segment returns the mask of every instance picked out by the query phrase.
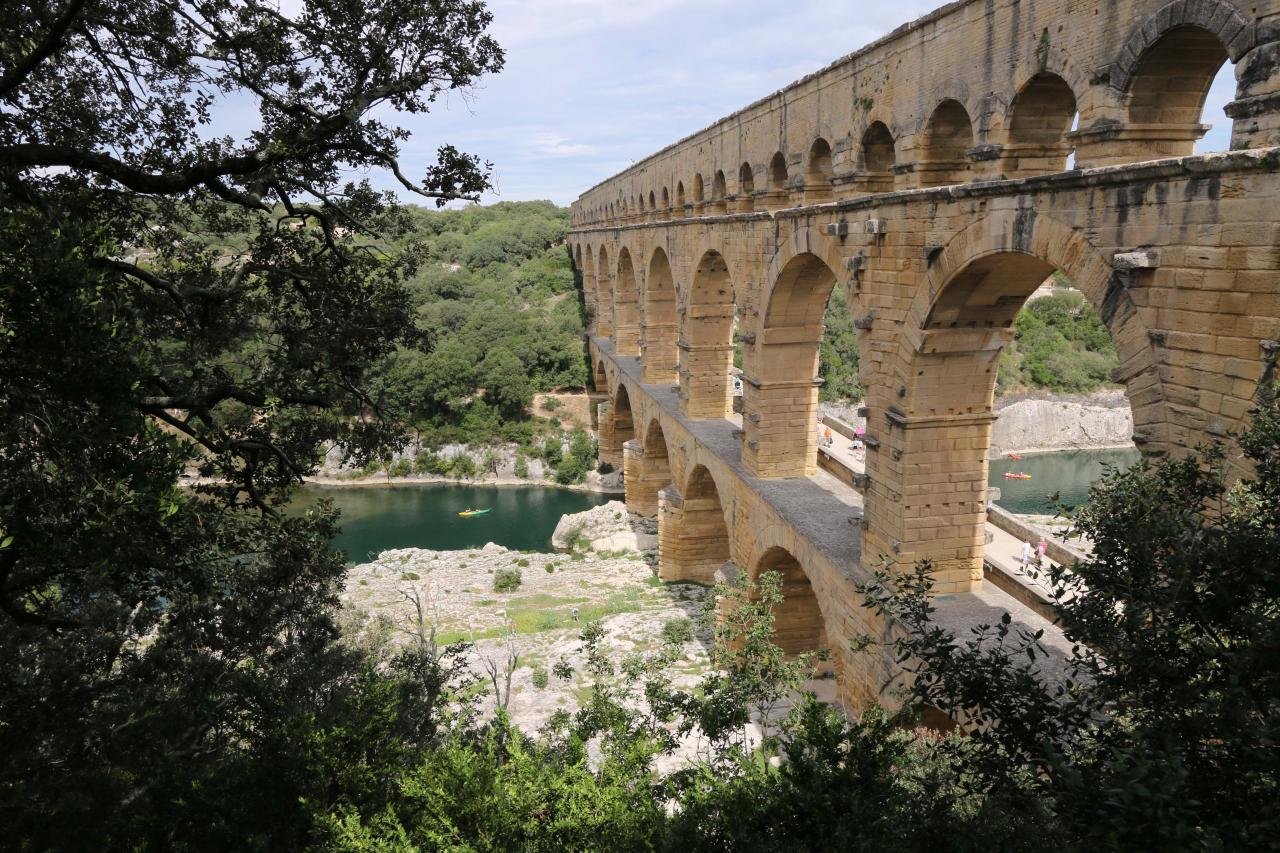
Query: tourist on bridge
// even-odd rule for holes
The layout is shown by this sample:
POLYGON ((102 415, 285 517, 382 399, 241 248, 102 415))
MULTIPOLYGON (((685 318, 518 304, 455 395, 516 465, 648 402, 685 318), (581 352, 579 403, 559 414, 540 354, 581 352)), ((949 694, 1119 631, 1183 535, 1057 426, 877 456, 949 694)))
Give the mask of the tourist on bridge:
POLYGON ((1033 557, 1033 549, 1029 541, 1022 541, 1022 551, 1021 560, 1024 570, 1028 568, 1031 565, 1033 557))

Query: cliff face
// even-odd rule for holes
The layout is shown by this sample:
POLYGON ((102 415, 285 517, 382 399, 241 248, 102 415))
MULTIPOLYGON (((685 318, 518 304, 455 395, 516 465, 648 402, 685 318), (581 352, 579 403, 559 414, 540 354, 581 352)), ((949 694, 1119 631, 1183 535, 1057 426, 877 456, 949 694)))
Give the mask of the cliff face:
POLYGON ((1132 411, 1122 391, 1106 391, 1084 397, 1071 397, 1042 394, 1031 398, 1021 397, 1007 398, 997 404, 998 418, 993 426, 991 451, 993 455, 1024 451, 1093 448, 1131 447, 1133 430, 1132 411))

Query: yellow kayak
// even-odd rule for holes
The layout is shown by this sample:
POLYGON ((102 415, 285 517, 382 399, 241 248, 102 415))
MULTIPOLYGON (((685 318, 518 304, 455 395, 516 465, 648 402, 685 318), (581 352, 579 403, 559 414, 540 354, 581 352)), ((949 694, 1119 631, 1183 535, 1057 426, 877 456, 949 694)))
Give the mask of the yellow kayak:
POLYGON ((486 509, 472 510, 470 509, 458 512, 458 515, 462 517, 471 517, 485 514, 491 512, 491 508, 484 508, 486 509))

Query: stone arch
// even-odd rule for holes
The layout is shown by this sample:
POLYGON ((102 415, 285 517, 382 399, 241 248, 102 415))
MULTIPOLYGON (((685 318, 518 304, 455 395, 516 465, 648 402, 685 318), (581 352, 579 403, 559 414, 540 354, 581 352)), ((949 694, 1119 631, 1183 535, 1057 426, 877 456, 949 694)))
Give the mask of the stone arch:
POLYGON ((604 360, 602 359, 597 359, 593 376, 593 384, 595 392, 609 394, 609 389, 608 376, 604 360))
POLYGON ((765 196, 766 206, 772 209, 777 209, 787 206, 789 199, 789 174, 785 155, 779 151, 774 154, 769 163, 767 171, 767 186, 765 196))
POLYGON ((1029 255, 1065 273, 1098 310, 1117 346, 1121 362, 1120 375, 1133 379, 1146 374, 1154 385, 1132 390, 1131 401, 1135 407, 1135 421, 1152 427, 1164 418, 1150 409, 1151 420, 1139 420, 1139 400, 1148 400, 1152 387, 1158 387, 1154 355, 1145 324, 1125 285, 1124 274, 1118 274, 1082 232, 1034 210, 995 210, 951 238, 928 269, 928 288, 919 290, 907 316, 912 336, 923 333, 932 316, 935 322, 941 318, 942 294, 948 284, 955 284, 963 271, 989 256, 1000 254, 1029 255))
POLYGON ((863 178, 863 188, 867 193, 891 192, 894 185, 894 167, 896 163, 896 152, 894 138, 885 123, 877 120, 872 122, 863 133, 860 146, 861 169, 863 178))
POLYGON ((720 213, 724 213, 726 209, 727 183, 723 170, 717 170, 714 175, 712 186, 712 192, 710 204, 713 212, 720 213))
POLYGON ((806 572, 800 562, 786 548, 775 546, 767 549, 752 567, 751 579, 756 582, 764 572, 776 572, 781 575, 783 600, 774 610, 773 642, 789 656, 827 648, 828 643, 824 617, 817 596, 806 572))
POLYGON ((627 385, 620 378, 610 401, 601 413, 599 420, 598 453, 600 460, 609 464, 619 470, 624 470, 624 445, 635 438, 634 417, 627 385))
POLYGON ((686 206, 686 193, 683 181, 679 181, 677 184, 676 193, 676 209, 682 216, 686 206))
POLYGON ((732 413, 733 391, 730 373, 733 363, 733 330, 735 311, 734 284, 724 254, 714 249, 708 249, 699 258, 693 272, 687 305, 680 319, 679 349, 680 353, 680 407, 685 416, 694 419, 721 419, 732 413))
POLYGON ((644 432, 642 441, 633 441, 624 446, 624 477, 625 499, 628 510, 647 517, 655 517, 659 511, 659 492, 671 484, 673 479, 668 446, 660 421, 657 417, 653 417, 644 432))
POLYGON ((655 193, 652 189, 648 195, 648 207, 647 209, 651 219, 655 217, 658 211, 655 193))
POLYGON ((674 486, 661 490, 659 497, 659 577, 669 581, 690 581, 707 584, 713 583, 716 571, 730 559, 730 541, 725 509, 718 485, 706 466, 699 464, 692 468, 682 488, 677 492, 674 486))
POLYGON ((1032 77, 1019 91, 1009 107, 1002 156, 1002 171, 1007 178, 1019 178, 1065 170, 1073 145, 1068 138, 1077 108, 1077 99, 1069 84, 1060 76, 1051 72, 1040 72, 1032 77))
POLYGON ((1148 58, 1147 54, 1170 34, 1183 29, 1198 30, 1213 38, 1224 54, 1223 59, 1229 58, 1233 63, 1238 61, 1252 48, 1255 38, 1255 29, 1235 5, 1225 0, 1174 0, 1135 25, 1118 54, 1118 58, 1110 70, 1110 84, 1117 92, 1130 94, 1143 64, 1148 58))
POLYGON ((806 159, 804 198, 806 204, 820 203, 830 201, 832 197, 833 162, 831 145, 824 138, 818 137, 810 146, 806 159))
POLYGON ((770 289, 763 324, 753 345, 744 351, 744 427, 746 443, 742 459, 748 471, 757 477, 787 477, 811 475, 816 472, 816 419, 818 399, 818 363, 825 309, 836 282, 835 272, 820 256, 804 251, 787 260, 770 289))
POLYGON ((737 200, 737 212, 749 212, 754 210, 754 197, 755 189, 753 168, 749 162, 743 162, 739 169, 739 178, 737 200))
POLYGON ((606 247, 602 244, 599 249, 595 271, 596 288, 595 286, 597 311, 596 316, 596 327, 598 337, 610 338, 614 335, 613 292, 613 280, 606 247))
POLYGON ((589 327, 593 333, 600 334, 601 310, 598 288, 598 283, 595 272, 595 255, 592 247, 587 245, 581 259, 581 265, 584 294, 584 299, 588 309, 589 327))
POLYGON ((593 277, 588 275, 585 266, 583 247, 581 243, 576 243, 571 254, 571 258, 578 281, 582 289, 581 305, 584 307, 587 326, 590 334, 594 325, 596 310, 596 300, 593 277))
POLYGON ((921 187, 941 186, 966 182, 970 173, 970 163, 966 154, 974 143, 974 133, 969 113, 960 101, 953 99, 945 99, 935 108, 924 130, 921 154, 916 163, 916 170, 921 187))
POLYGON ((639 355, 640 318, 639 285, 630 250, 624 246, 618 253, 617 273, 614 282, 613 317, 615 352, 619 355, 639 355))
MULTIPOLYGON (((1127 157, 1136 160, 1194 154, 1195 143, 1207 129, 1201 120, 1208 91, 1217 72, 1229 57, 1228 49, 1216 31, 1193 23, 1185 23, 1166 30, 1145 46, 1127 75, 1122 93, 1127 109, 1127 157)), ((1147 32, 1145 26, 1137 35, 1147 32)))
POLYGON ((694 175, 692 183, 692 202, 695 206, 699 206, 703 204, 705 200, 704 195, 704 182, 701 173, 694 175))
POLYGON ((787 183, 789 179, 788 169, 785 156, 779 151, 774 154, 770 161, 768 176, 769 179, 768 190, 783 190, 787 188, 787 183))
POLYGON ((927 557, 934 562, 937 593, 971 590, 981 582, 990 434, 999 355, 1012 336, 1012 322, 1029 295, 1057 268, 1066 273, 1099 310, 1121 356, 1117 378, 1125 383, 1138 430, 1163 431, 1160 382, 1147 331, 1122 279, 1080 233, 1034 210, 995 211, 951 239, 929 270, 928 284, 914 300, 900 336, 902 360, 891 381, 902 384, 894 397, 882 388, 877 397, 886 419, 871 419, 869 428, 880 449, 868 454, 867 529, 863 542, 867 552, 892 556, 902 566, 927 557))
POLYGON ((662 189, 661 198, 661 207, 660 212, 662 216, 669 217, 671 206, 670 194, 668 188, 664 186, 662 189))
POLYGON ((671 265, 665 249, 659 247, 654 250, 648 266, 644 295, 640 346, 643 368, 643 381, 647 384, 670 384, 675 381, 678 357, 677 342, 677 310, 678 302, 671 265))

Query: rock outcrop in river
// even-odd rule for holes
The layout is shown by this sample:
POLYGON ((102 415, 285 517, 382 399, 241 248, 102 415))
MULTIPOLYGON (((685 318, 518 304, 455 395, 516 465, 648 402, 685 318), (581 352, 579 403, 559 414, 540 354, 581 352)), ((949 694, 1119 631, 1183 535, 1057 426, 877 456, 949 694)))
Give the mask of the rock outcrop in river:
POLYGON ((628 512, 625 503, 618 501, 611 501, 586 511, 562 517, 552 536, 552 546, 559 550, 570 550, 578 542, 589 542, 591 550, 601 553, 624 551, 648 551, 657 548, 657 521, 628 512))

